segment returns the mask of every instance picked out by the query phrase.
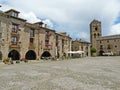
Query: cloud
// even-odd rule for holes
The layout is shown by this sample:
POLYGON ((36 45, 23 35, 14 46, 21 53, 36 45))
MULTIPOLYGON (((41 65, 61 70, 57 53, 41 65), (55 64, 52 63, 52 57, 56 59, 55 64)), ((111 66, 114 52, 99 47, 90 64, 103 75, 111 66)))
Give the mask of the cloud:
POLYGON ((110 31, 109 35, 110 34, 111 35, 116 34, 120 34, 120 23, 117 23, 119 24, 112 25, 110 31))
POLYGON ((20 15, 21 18, 25 19, 29 22, 31 23, 40 22, 41 20, 37 18, 35 14, 32 12, 27 12, 29 13, 22 12, 20 15))
POLYGON ((42 20, 37 17, 33 12, 27 12, 29 13, 22 12, 20 15, 20 17, 27 20, 27 22, 33 23, 38 22, 43 22, 44 23, 43 26, 44 28, 46 24, 48 28, 52 29, 53 27, 53 23, 48 19, 46 19, 42 20))
MULTIPOLYGON (((94 19, 97 19, 102 22, 102 31, 103 35, 108 35, 111 30, 111 27, 115 27, 113 26, 119 14, 120 10, 120 1, 118 0, 100 0, 99 2, 96 0, 49 0, 51 1, 45 0, 19 0, 21 1, 14 0, 0 0, 0 2, 2 2, 4 1, 3 6, 3 8, 7 6, 10 7, 15 8, 21 11, 21 13, 24 12, 31 15, 32 18, 33 16, 33 21, 36 20, 42 19, 46 20, 44 22, 51 26, 53 28, 58 32, 66 31, 67 32, 76 32, 82 34, 80 35, 72 35, 72 38, 84 38, 87 40, 89 40, 89 34, 90 30, 89 26, 90 22, 94 19), (57 24, 57 27, 53 27, 56 26, 53 24, 57 24), (88 35, 86 38, 86 34, 88 35)), ((11 8, 6 8, 9 9, 11 8)), ((32 21, 31 19, 30 21, 32 21)))
POLYGON ((73 37, 75 36, 76 37, 72 39, 78 39, 76 38, 80 39, 86 40, 84 39, 89 38, 89 35, 85 32, 68 32, 68 36, 69 35, 73 37), (81 37, 82 38, 80 38, 80 37, 81 37))
POLYGON ((44 21, 43 19, 44 27, 46 24, 49 28, 53 28, 53 24, 49 19, 45 19, 44 21))

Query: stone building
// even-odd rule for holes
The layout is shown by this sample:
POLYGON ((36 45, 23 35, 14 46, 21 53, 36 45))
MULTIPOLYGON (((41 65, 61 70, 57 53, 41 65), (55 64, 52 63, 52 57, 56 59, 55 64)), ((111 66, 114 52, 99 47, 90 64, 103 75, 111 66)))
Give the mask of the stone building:
POLYGON ((101 22, 97 20, 93 20, 90 24, 90 41, 92 45, 92 47, 96 47, 97 43, 96 45, 96 38, 98 38, 102 36, 101 31, 101 22))
POLYGON ((113 53, 115 55, 120 55, 120 35, 114 35, 106 36, 102 36, 101 22, 97 20, 93 20, 90 24, 90 36, 92 47, 95 47, 97 50, 97 55, 98 55, 102 56, 104 52, 105 53, 113 53))
POLYGON ((98 55, 102 56, 104 52, 105 53, 113 53, 113 55, 119 55, 120 57, 120 34, 118 35, 104 36, 97 39, 96 38, 97 45, 96 49, 97 47, 97 51, 98 55))
POLYGON ((61 57, 63 54, 64 53, 71 49, 71 37, 70 37, 65 34, 56 33, 56 31, 51 29, 45 28, 47 27, 42 27, 43 22, 29 23, 25 20, 19 17, 19 14, 20 12, 13 9, 11 9, 5 12, 1 11, 0 12, 0 59, 3 59, 9 57, 13 60, 18 60, 24 58, 28 59, 29 60, 44 58, 57 57, 61 57))
POLYGON ((85 52, 86 56, 91 56, 90 48, 91 44, 91 43, 84 40, 79 39, 81 40, 79 40, 80 44, 80 50, 85 52))
MULTIPOLYGON (((75 39, 77 40, 72 41, 72 51, 84 51, 85 52, 85 56, 91 56, 90 49, 90 45, 92 45, 88 42, 81 39, 79 40, 75 39)), ((81 55, 77 54, 74 54, 73 57, 79 57, 81 55)))

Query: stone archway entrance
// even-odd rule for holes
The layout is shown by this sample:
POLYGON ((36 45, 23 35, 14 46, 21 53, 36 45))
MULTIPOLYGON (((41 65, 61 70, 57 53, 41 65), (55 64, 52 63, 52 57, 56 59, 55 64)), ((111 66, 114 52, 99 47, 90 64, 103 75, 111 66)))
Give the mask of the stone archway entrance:
POLYGON ((51 55, 48 51, 44 51, 41 56, 41 59, 48 59, 52 56, 51 55))
POLYGON ((104 51, 102 50, 100 51, 99 52, 99 56, 103 56, 104 51))
POLYGON ((12 59, 13 60, 19 60, 20 59, 20 55, 18 51, 17 50, 13 50, 9 52, 8 57, 12 59))
POLYGON ((30 50, 26 53, 25 58, 28 60, 35 60, 36 58, 36 53, 32 50, 30 50))
POLYGON ((2 52, 0 50, 0 60, 2 60, 2 52))

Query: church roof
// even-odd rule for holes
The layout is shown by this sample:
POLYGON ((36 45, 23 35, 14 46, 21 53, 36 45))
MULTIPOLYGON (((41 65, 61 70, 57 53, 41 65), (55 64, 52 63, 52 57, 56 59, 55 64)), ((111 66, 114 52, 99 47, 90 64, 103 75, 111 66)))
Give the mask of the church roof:
POLYGON ((101 40, 110 39, 115 39, 120 38, 120 34, 116 34, 118 35, 113 35, 103 36, 99 38, 95 39, 97 40, 101 40))

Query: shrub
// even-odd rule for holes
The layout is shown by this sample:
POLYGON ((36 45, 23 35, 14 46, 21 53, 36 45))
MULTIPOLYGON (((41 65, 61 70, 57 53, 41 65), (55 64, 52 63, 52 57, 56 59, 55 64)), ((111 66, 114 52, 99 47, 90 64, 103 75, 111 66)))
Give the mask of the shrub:
POLYGON ((10 59, 11 58, 5 58, 3 62, 6 64, 8 64, 10 59))
POLYGON ((97 52, 96 48, 92 47, 94 48, 91 48, 91 54, 94 58, 96 55, 96 50, 97 52))
POLYGON ((95 53, 97 51, 96 48, 91 48, 91 53, 95 53))

